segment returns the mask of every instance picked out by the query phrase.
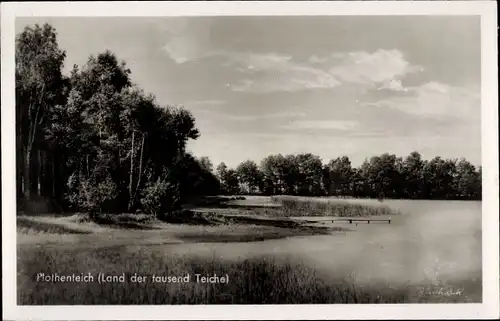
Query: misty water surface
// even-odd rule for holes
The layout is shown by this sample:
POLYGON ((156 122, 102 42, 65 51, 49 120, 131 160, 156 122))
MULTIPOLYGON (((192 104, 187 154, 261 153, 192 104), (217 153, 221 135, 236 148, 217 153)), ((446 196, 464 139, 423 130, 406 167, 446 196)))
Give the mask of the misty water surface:
MULTIPOLYGON (((391 224, 341 224, 353 231, 336 233, 329 235, 299 237, 250 243, 208 243, 168 246, 168 252, 189 252, 193 254, 208 255, 224 259, 246 258, 258 255, 267 254, 277 258, 290 257, 315 269, 325 277, 351 275, 359 281, 421 282, 427 280, 473 279, 481 277, 481 202, 467 201, 427 201, 387 200, 383 203, 401 211, 402 216, 392 216, 391 224)), ((378 202, 375 200, 352 200, 352 202, 378 202)))

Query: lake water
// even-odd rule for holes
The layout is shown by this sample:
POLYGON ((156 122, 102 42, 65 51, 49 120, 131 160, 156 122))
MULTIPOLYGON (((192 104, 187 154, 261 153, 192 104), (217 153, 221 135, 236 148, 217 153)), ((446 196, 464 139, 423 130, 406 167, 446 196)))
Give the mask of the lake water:
MULTIPOLYGON (((315 262, 320 270, 329 265, 345 271, 355 271, 358 279, 385 279, 403 281, 429 279, 476 278, 481 272, 481 202, 445 201, 422 201, 390 200, 383 203, 402 212, 402 216, 392 216, 392 224, 361 224, 353 227, 354 231, 345 233, 344 237, 318 237, 307 241, 303 245, 309 247, 310 262, 315 262)), ((378 202, 370 200, 360 202, 378 202)), ((350 223, 345 227, 352 227, 350 223)))
MULTIPOLYGON (((332 235, 299 237, 251 243, 225 244, 187 244, 188 251, 203 252, 229 259, 265 254, 269 254, 276 257, 291 256, 312 267, 325 276, 333 276, 350 274, 359 281, 418 282, 425 280, 473 279, 481 276, 481 202, 467 201, 432 201, 384 200, 384 204, 401 211, 401 216, 392 216, 391 224, 384 223, 370 224, 342 224, 353 231, 336 233, 332 235)), ((381 204, 375 200, 349 200, 351 202, 381 204)), ((182 246, 172 250, 179 251, 186 247, 182 246)))

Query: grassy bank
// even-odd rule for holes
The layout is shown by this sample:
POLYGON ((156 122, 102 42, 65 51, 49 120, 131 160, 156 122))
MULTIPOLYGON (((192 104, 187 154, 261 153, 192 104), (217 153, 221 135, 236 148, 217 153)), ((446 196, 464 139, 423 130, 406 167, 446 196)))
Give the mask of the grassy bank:
POLYGON ((325 216, 348 217, 361 217, 387 215, 397 215, 401 213, 392 209, 389 206, 381 204, 377 205, 373 204, 357 204, 340 200, 320 198, 313 198, 289 196, 272 196, 271 199, 274 203, 281 205, 279 212, 284 216, 325 216))
POLYGON ((34 246, 18 246, 18 303, 22 305, 113 304, 241 304, 358 303, 469 302, 481 299, 468 293, 478 284, 469 284, 468 288, 461 284, 417 287, 410 285, 391 286, 387 284, 358 285, 351 279, 341 276, 327 280, 318 276, 315 270, 288 259, 283 259, 263 257, 233 261, 225 260, 219 257, 196 257, 192 255, 180 255, 166 254, 163 247, 144 247, 137 251, 130 251, 123 247, 110 247, 102 246, 76 250, 70 247, 56 249, 34 246), (92 273, 95 282, 81 283, 74 282, 62 283, 36 282, 37 273, 67 275, 85 273, 92 273), (155 274, 161 276, 184 276, 190 273, 191 279, 189 283, 153 283, 149 281, 141 283, 134 283, 128 280, 133 273, 148 276, 155 274), (215 273, 219 276, 229 275, 228 283, 196 283, 195 274, 211 275, 215 273), (99 272, 108 275, 121 275, 125 273, 125 282, 99 284, 96 279, 99 272))
POLYGON ((143 245, 179 243, 231 243, 252 242, 279 239, 290 237, 317 235, 328 235, 334 232, 343 232, 348 230, 341 227, 325 227, 307 226, 303 224, 286 220, 252 218, 243 216, 216 216, 205 214, 199 214, 197 220, 203 220, 204 224, 193 222, 189 224, 175 224, 162 222, 154 219, 140 216, 135 217, 134 214, 104 215, 98 219, 104 223, 99 224, 89 220, 88 216, 84 214, 78 214, 66 217, 31 217, 23 216, 17 217, 18 244, 58 244, 63 246, 68 240, 74 243, 92 244, 92 243, 108 245, 112 242, 121 245, 143 245))

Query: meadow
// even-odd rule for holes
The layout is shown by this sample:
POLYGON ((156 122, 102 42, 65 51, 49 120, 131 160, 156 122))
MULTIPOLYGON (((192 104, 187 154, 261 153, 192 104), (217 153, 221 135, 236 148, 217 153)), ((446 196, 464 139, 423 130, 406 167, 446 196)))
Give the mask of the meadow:
POLYGON ((83 214, 59 217, 49 216, 18 216, 18 303, 30 305, 47 304, 221 304, 340 303, 404 303, 481 302, 480 202, 371 201, 277 197, 247 197, 222 204, 200 204, 194 207, 189 222, 160 222, 146 215, 125 214, 103 216, 101 223, 90 222, 83 214), (105 283, 93 282, 36 282, 38 273, 66 275, 85 273, 126 276, 124 282, 105 283), (395 222, 389 224, 311 223, 310 218, 330 217, 334 214, 338 216, 372 217, 390 215, 395 222), (192 276, 189 283, 151 283, 152 274, 159 276, 192 276), (228 283, 197 283, 194 274, 228 276, 228 283), (128 278, 135 273, 149 277, 148 282, 132 283, 128 278), (307 220, 299 220, 308 214, 307 220))

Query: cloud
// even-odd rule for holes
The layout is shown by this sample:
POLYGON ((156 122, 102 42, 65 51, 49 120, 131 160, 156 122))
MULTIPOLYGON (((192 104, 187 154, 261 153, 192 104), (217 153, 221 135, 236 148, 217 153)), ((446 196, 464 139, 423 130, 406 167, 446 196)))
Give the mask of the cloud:
POLYGON ((308 89, 323 88, 333 88, 341 84, 338 80, 326 71, 308 66, 308 65, 294 61, 291 56, 279 55, 272 53, 267 54, 249 53, 226 53, 226 58, 228 61, 223 65, 228 66, 238 66, 238 70, 247 77, 230 86, 233 91, 260 93, 265 93, 279 91, 296 91, 308 89))
POLYGON ((253 121, 269 119, 278 119, 295 118, 299 118, 307 116, 306 112, 295 111, 283 112, 272 113, 268 114, 246 115, 238 115, 221 112, 217 112, 210 110, 201 110, 197 113, 202 113, 205 117, 209 116, 215 120, 230 121, 242 121, 244 122, 249 121, 253 121))
POLYGON ((366 87, 374 87, 396 91, 404 91, 401 81, 406 75, 424 70, 420 67, 410 64, 405 58, 401 51, 394 49, 390 50, 380 49, 373 52, 360 51, 350 52, 338 52, 325 56, 318 56, 314 55, 305 60, 300 61, 289 55, 269 53, 242 52, 215 47, 212 42, 211 33, 212 23, 210 19, 204 19, 189 23, 185 19, 173 18, 164 27, 169 33, 167 42, 162 48, 169 57, 178 64, 184 64, 190 62, 199 62, 204 58, 217 57, 224 61, 221 67, 231 67, 240 74, 238 79, 226 86, 232 90, 238 92, 267 93, 280 91, 291 92, 314 89, 329 89, 337 87, 343 84, 353 84, 366 87))
POLYGON ((354 129, 359 123, 355 121, 348 121, 326 120, 305 120, 303 121, 299 121, 291 122, 281 128, 288 129, 328 129, 341 130, 346 131, 354 129))
POLYGON ((281 55, 273 53, 261 54, 263 53, 251 53, 229 52, 224 53, 228 61, 224 64, 228 66, 236 64, 244 65, 249 72, 264 71, 278 68, 289 65, 291 63, 292 57, 287 55, 281 55))
POLYGON ((327 64, 334 65, 328 70, 331 74, 342 81, 352 83, 369 85, 378 84, 389 84, 393 80, 397 81, 408 74, 423 71, 421 67, 412 65, 405 59, 403 54, 398 50, 386 50, 380 49, 372 53, 360 51, 343 54, 333 54, 327 64))
POLYGON ((210 33, 212 22, 205 19, 197 21, 197 23, 191 23, 183 18, 170 18, 165 21, 162 26, 162 29, 166 30, 169 34, 166 44, 161 48, 166 52, 168 56, 178 64, 182 64, 191 61, 200 59, 212 54, 212 49, 210 33))
POLYGON ((220 100, 195 100, 193 101, 189 101, 184 104, 184 105, 188 107, 201 106, 207 106, 222 105, 226 103, 226 101, 220 100))
POLYGON ((400 91, 407 92, 409 88, 405 88, 402 84, 401 80, 395 79, 392 80, 384 83, 377 89, 380 90, 385 90, 383 89, 394 91, 400 91))
POLYGON ((419 90, 423 90, 429 92, 434 92, 442 94, 446 94, 450 92, 451 89, 452 91, 452 87, 448 85, 433 81, 432 81, 422 85, 421 87, 416 89, 417 91, 419 90))
POLYGON ((366 102, 362 104, 368 106, 393 108, 410 114, 428 117, 439 118, 456 118, 468 121, 474 121, 480 119, 481 102, 480 89, 472 86, 466 87, 458 87, 432 81, 415 87, 408 87, 406 96, 394 96, 374 102, 366 102))
POLYGON ((328 61, 329 59, 329 57, 319 57, 315 55, 309 57, 308 62, 312 64, 322 64, 328 61))
POLYGON ((265 76, 261 77, 257 80, 253 80, 245 79, 234 85, 230 86, 233 91, 240 92, 263 93, 269 93, 278 91, 291 92, 310 89, 324 89, 338 87, 340 84, 337 80, 327 75, 317 75, 304 71, 302 76, 298 70, 294 71, 289 70, 289 74, 286 72, 282 72, 277 76, 265 76))
POLYGON ((239 65, 238 70, 249 76, 231 87, 234 91, 241 91, 261 93, 277 91, 295 91, 319 88, 325 89, 332 88, 345 84, 352 84, 371 87, 376 86, 381 89, 386 89, 394 91, 406 91, 400 80, 409 74, 422 71, 422 67, 411 65, 399 50, 386 50, 380 49, 371 53, 362 51, 347 53, 335 53, 326 57, 311 56, 307 61, 303 62, 294 61, 291 56, 271 54, 241 54, 233 53, 228 56, 229 61, 226 65, 239 65))
POLYGON ((210 26, 206 24, 184 24, 180 21, 176 23, 171 23, 169 40, 162 48, 168 56, 178 64, 182 64, 199 60, 209 57, 219 57, 225 61, 221 66, 228 67, 233 67, 248 78, 241 79, 234 83, 228 85, 232 91, 262 93, 278 91, 295 91, 304 89, 323 88, 333 88, 341 83, 326 71, 311 67, 293 61, 291 56, 280 55, 273 53, 251 53, 228 51, 213 48, 210 42, 210 26))
POLYGON ((200 51, 197 45, 193 45, 193 42, 180 37, 172 40, 167 44, 163 48, 167 53, 176 63, 181 64, 187 62, 191 60, 201 58, 200 51))

